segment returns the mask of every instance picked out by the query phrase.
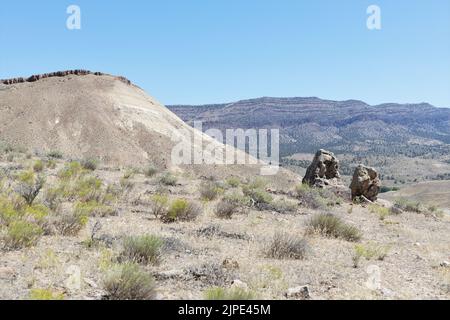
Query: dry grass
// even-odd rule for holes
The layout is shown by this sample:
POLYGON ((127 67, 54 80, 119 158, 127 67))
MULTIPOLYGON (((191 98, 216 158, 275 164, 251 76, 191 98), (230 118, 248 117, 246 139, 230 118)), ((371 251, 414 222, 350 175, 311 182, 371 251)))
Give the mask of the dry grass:
POLYGON ((114 265, 107 271, 102 283, 106 294, 105 299, 110 300, 150 300, 154 298, 155 294, 155 283, 153 278, 147 273, 140 269, 139 265, 132 263, 126 263, 124 264, 118 264, 114 265))
POLYGON ((160 263, 162 255, 163 240, 159 237, 151 235, 145 235, 147 236, 130 237, 132 236, 126 237, 123 241, 123 247, 122 251, 120 255, 120 259, 126 261, 130 261, 142 264, 151 264, 155 265, 160 263))
POLYGON ((306 240, 286 233, 276 233, 273 238, 264 251, 267 258, 280 259, 293 259, 300 260, 305 258, 309 250, 309 246, 306 240))
POLYGON ((318 214, 309 220, 308 226, 311 232, 317 232, 327 237, 341 238, 348 241, 358 241, 362 238, 362 234, 356 227, 349 225, 345 223, 338 217, 332 214, 318 214))

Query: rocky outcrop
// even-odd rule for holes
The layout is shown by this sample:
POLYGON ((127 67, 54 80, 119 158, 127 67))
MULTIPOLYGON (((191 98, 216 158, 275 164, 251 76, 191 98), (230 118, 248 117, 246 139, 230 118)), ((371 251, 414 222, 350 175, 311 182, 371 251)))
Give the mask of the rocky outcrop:
POLYGON ((325 150, 320 149, 316 154, 311 164, 308 168, 303 181, 304 184, 307 184, 313 187, 318 187, 323 188, 327 186, 340 185, 339 162, 333 153, 325 150))
MULTIPOLYGON (((56 71, 58 72, 47 73, 43 74, 33 75, 27 78, 22 77, 10 79, 0 80, 0 84, 1 83, 5 85, 10 85, 20 83, 30 82, 34 82, 38 81, 42 79, 54 77, 64 77, 69 75, 73 75, 82 76, 91 74, 97 76, 107 75, 100 72, 92 72, 87 70, 77 69, 78 70, 56 71)), ((131 81, 130 81, 124 77, 120 76, 116 78, 125 83, 131 86, 131 81)))
POLYGON ((374 168, 368 167, 361 164, 356 168, 354 173, 352 182, 350 186, 352 197, 352 199, 363 196, 364 197, 371 201, 376 201, 380 190, 381 184, 378 173, 374 168))

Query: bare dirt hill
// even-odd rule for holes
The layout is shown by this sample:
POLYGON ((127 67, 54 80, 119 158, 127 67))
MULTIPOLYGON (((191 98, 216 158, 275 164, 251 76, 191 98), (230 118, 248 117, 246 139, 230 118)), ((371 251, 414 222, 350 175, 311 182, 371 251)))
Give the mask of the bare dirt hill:
POLYGON ((183 128, 190 130, 180 119, 138 87, 122 82, 116 77, 105 75, 99 76, 93 75, 71 76, 47 78, 32 83, 20 83, 2 87, 0 93, 0 136, 2 140, 15 145, 22 146, 40 152, 47 152, 51 150, 58 150, 71 157, 96 156, 106 161, 128 164, 133 164, 152 161, 160 165, 170 165, 170 150, 174 144, 171 140, 171 134, 178 129, 183 128))
MULTIPOLYGON (((0 81, 0 140, 15 147, 22 147, 37 154, 44 154, 54 150, 62 152, 64 156, 79 159, 89 157, 95 157, 106 163, 133 166, 151 163, 163 169, 180 169, 172 160, 170 156, 175 145, 183 144, 202 145, 203 150, 211 144, 223 150, 223 145, 189 126, 155 99, 123 77, 117 77, 100 73, 66 71, 25 78, 20 78, 0 81)), ((236 166, 232 168, 224 166, 220 172, 230 172, 238 174, 257 174, 257 165, 251 169, 236 166)), ((216 168, 209 166, 191 167, 194 171, 201 175, 217 172, 216 168)))

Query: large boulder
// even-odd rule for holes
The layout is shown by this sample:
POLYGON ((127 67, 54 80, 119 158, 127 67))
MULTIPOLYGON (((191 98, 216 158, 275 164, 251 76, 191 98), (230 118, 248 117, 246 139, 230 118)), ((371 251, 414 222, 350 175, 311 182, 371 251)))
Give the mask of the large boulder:
POLYGON ((380 191, 381 184, 378 173, 374 168, 368 167, 361 164, 355 169, 352 182, 350 186, 352 197, 352 199, 362 196, 366 198, 371 201, 376 201, 378 195, 380 191))
POLYGON ((302 183, 315 187, 323 188, 327 186, 335 186, 341 184, 339 170, 339 162, 333 153, 325 150, 319 150, 316 154, 311 164, 307 170, 304 178, 302 183))

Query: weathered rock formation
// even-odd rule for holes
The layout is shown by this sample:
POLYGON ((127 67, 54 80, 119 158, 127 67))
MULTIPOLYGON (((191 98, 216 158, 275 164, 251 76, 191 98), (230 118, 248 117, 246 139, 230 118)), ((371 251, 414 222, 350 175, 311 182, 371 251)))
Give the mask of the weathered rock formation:
POLYGON ((308 168, 303 181, 304 184, 307 184, 313 187, 318 187, 323 188, 327 186, 334 185, 340 185, 339 162, 332 152, 320 149, 316 154, 311 165, 308 168))
MULTIPOLYGON (((86 70, 78 69, 76 70, 59 71, 55 72, 36 75, 33 75, 27 78, 22 77, 10 79, 0 80, 0 84, 1 83, 5 85, 10 85, 20 83, 31 82, 35 82, 42 79, 54 77, 64 77, 69 75, 73 75, 82 76, 91 74, 97 76, 107 75, 100 72, 93 72, 86 70)), ((125 78, 126 77, 115 77, 125 83, 130 85, 132 82, 125 78)))
POLYGON ((380 191, 381 184, 378 173, 374 168, 367 167, 361 164, 356 168, 354 173, 352 182, 350 186, 352 197, 352 199, 362 196, 366 198, 371 201, 376 201, 378 195, 380 191))

